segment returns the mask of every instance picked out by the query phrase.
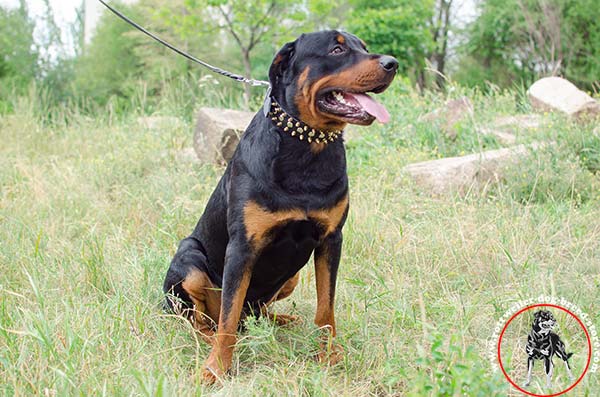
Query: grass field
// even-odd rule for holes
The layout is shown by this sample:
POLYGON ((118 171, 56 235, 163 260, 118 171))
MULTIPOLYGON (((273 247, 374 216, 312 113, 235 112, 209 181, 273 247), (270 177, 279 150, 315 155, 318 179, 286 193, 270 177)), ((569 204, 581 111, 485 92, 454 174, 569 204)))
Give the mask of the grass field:
MULTIPOLYGON (((444 98, 394 89, 383 97, 395 120, 390 126, 361 129, 360 136, 347 144, 352 206, 346 228, 336 303, 339 339, 346 353, 343 363, 328 369, 313 361, 319 336, 312 320, 316 308, 313 265, 302 270, 300 284, 291 297, 275 305, 278 311, 300 315, 304 320, 292 328, 279 328, 266 321, 249 321, 235 354, 232 374, 222 386, 203 386, 197 374, 210 349, 195 336, 189 323, 161 311, 163 277, 178 241, 190 233, 223 169, 177 161, 176 152, 191 145, 192 124, 189 120, 160 130, 145 129, 136 122, 136 115, 88 117, 74 113, 65 115, 66 122, 44 123, 24 101, 14 115, 0 116, 0 395, 57 396, 77 395, 140 396, 213 395, 496 396, 515 395, 501 374, 492 374, 486 347, 496 322, 513 302, 543 294, 561 296, 580 306, 600 326, 600 137, 592 125, 576 125, 556 115, 547 115, 547 128, 533 136, 520 136, 518 141, 551 140, 557 143, 508 168, 504 182, 458 196, 429 197, 403 175, 400 168, 411 162, 500 147, 497 141, 475 134, 476 127, 498 115, 529 111, 522 95, 508 92, 485 95, 469 91, 476 107, 475 117, 462 124, 456 142, 444 138, 435 127, 419 121, 421 115, 443 103, 444 98)), ((596 396, 600 387, 598 374, 588 374, 570 396, 596 396)), ((537 365, 530 392, 545 393, 541 364, 537 365)), ((557 365, 557 387, 564 386, 564 367, 557 365)), ((576 352, 575 373, 582 363, 576 352)), ((451 97, 464 93, 454 86, 451 97)))

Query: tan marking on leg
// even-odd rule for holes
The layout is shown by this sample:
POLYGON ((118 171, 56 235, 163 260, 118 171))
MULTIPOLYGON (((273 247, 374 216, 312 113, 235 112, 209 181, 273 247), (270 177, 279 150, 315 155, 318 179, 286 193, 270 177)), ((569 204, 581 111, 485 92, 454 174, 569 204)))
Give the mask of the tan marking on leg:
POLYGON ((309 212, 309 218, 313 218, 316 220, 326 228, 326 235, 330 234, 337 229, 348 207, 349 199, 347 194, 335 205, 332 207, 327 209, 315 210, 309 212))
POLYGON ((276 313, 272 313, 269 309, 273 302, 287 298, 293 291, 297 285, 299 281, 299 272, 287 280, 284 284, 268 303, 267 303, 261 308, 262 314, 280 326, 285 326, 298 321, 298 316, 285 314, 276 313))
POLYGON ((275 297, 275 301, 281 300, 287 298, 293 291, 297 285, 299 281, 299 272, 298 272, 288 280, 287 280, 276 295, 275 297))
POLYGON ((213 329, 219 316, 221 300, 220 295, 220 289, 212 283, 206 273, 197 269, 193 269, 188 274, 182 284, 183 289, 187 292, 194 305, 192 324, 197 331, 199 331, 204 340, 212 344, 213 340, 210 338, 214 333, 213 329))
POLYGON ((226 373, 231 366, 234 348, 237 340, 237 330, 241 314, 243 303, 245 299, 252 272, 248 271, 243 274, 238 287, 232 299, 231 307, 229 310, 229 314, 225 319, 223 310, 221 310, 215 341, 211 352, 204 365, 203 376, 205 382, 212 383, 226 373))
POLYGON ((328 264, 328 255, 326 250, 324 248, 324 252, 315 259, 315 275, 317 295, 317 308, 315 318, 315 324, 319 327, 330 327, 331 334, 335 337, 336 334, 335 323, 333 308, 333 303, 331 300, 331 276, 328 264))
POLYGON ((343 356, 343 351, 341 347, 335 343, 336 331, 334 312, 334 304, 331 289, 331 273, 329 269, 329 257, 325 247, 319 256, 315 258, 315 269, 317 296, 317 308, 314 322, 318 327, 326 329, 326 333, 323 337, 321 344, 321 350, 317 356, 317 360, 322 363, 333 365, 340 361, 343 356))
POLYGON ((255 249, 260 248, 263 244, 263 240, 270 229, 279 225, 296 220, 303 220, 307 219, 306 213, 298 209, 294 209, 271 212, 264 208, 254 201, 249 201, 244 208, 244 222, 246 230, 246 236, 247 240, 253 243, 255 249))

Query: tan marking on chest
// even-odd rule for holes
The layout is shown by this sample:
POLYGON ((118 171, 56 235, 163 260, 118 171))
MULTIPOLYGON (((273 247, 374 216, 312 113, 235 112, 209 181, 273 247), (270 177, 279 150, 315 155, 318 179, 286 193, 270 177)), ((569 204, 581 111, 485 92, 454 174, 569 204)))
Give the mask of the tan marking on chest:
POLYGON ((272 212, 267 210, 254 201, 249 201, 244 208, 244 222, 246 230, 246 236, 248 241, 252 240, 258 243, 263 240, 266 234, 270 229, 291 221, 302 220, 306 220, 307 216, 306 212, 296 209, 278 211, 272 212))
POLYGON ((313 154, 317 154, 324 150, 327 144, 323 143, 319 143, 313 142, 310 145, 310 149, 313 154))
POLYGON ((336 230, 340 223, 348 207, 349 200, 346 194, 337 204, 330 208, 326 209, 314 210, 309 212, 309 218, 313 218, 326 228, 326 235, 330 234, 336 230))
POLYGON ((313 219, 325 227, 326 236, 336 230, 348 206, 348 197, 347 195, 334 206, 326 209, 312 210, 307 213, 299 209, 295 209, 276 211, 269 211, 254 201, 249 201, 244 208, 244 223, 246 231, 246 237, 248 241, 252 241, 256 244, 261 245, 261 243, 269 231, 275 227, 294 221, 313 219))

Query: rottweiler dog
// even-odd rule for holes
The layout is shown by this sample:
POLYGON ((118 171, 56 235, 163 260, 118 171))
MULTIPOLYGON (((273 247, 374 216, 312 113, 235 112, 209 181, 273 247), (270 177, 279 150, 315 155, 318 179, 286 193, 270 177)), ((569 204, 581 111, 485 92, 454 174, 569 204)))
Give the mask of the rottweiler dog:
POLYGON ((565 362, 568 376, 570 380, 574 380, 568 360, 574 353, 567 353, 563 342, 559 336, 552 331, 556 325, 556 321, 553 315, 550 311, 540 310, 534 313, 534 319, 532 325, 532 329, 528 336, 526 348, 526 352, 528 356, 528 372, 526 381, 524 387, 528 386, 531 382, 532 372, 535 360, 543 360, 544 362, 546 377, 546 385, 549 389, 552 385, 551 383, 554 365, 552 359, 555 354, 565 362))
POLYGON ((328 331, 318 360, 334 364, 340 357, 340 350, 335 344, 334 295, 342 245, 342 229, 348 213, 349 201, 345 151, 342 133, 347 124, 369 125, 375 121, 388 122, 389 113, 366 93, 382 93, 391 83, 398 69, 398 61, 390 56, 369 53, 364 42, 352 34, 332 30, 305 34, 287 44, 277 53, 269 69, 269 78, 272 89, 263 109, 256 114, 241 139, 192 234, 181 242, 168 270, 164 284, 168 305, 177 312, 187 313, 195 328, 213 347, 201 374, 209 384, 222 377, 230 368, 240 318, 249 314, 265 315, 280 324, 292 321, 295 317, 269 313, 268 305, 290 295, 299 281, 299 271, 314 253, 317 300, 315 324, 328 331))

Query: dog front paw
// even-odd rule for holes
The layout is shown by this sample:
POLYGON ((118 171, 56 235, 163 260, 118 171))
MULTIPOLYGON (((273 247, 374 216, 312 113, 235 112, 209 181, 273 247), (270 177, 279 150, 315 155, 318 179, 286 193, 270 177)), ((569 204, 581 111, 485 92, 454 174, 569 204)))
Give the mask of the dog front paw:
POLYGON ((285 327, 300 322, 300 317, 298 316, 293 315, 269 313, 269 318, 279 326, 285 327))
POLYGON ((208 366, 205 365, 202 369, 201 380, 203 384, 210 385, 215 384, 221 377, 217 375, 217 371, 216 371, 208 366))
POLYGON ((327 342, 321 344, 320 350, 316 357, 316 358, 319 363, 328 365, 332 366, 338 363, 343 359, 344 351, 342 347, 334 342, 329 343, 327 342))
POLYGON ((218 358, 213 352, 205 362, 202 368, 202 382, 209 385, 213 384, 217 381, 221 381, 225 375, 229 367, 223 360, 218 358))

